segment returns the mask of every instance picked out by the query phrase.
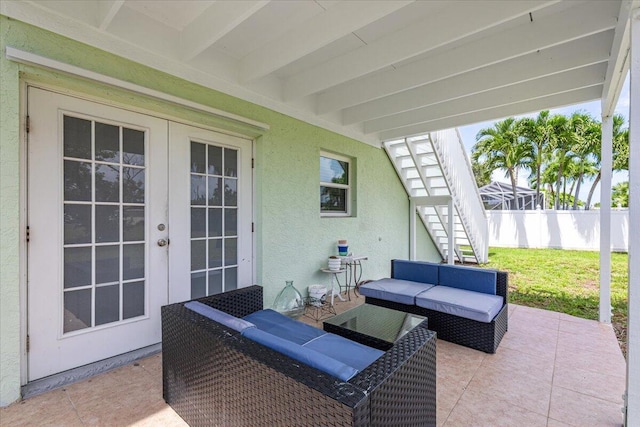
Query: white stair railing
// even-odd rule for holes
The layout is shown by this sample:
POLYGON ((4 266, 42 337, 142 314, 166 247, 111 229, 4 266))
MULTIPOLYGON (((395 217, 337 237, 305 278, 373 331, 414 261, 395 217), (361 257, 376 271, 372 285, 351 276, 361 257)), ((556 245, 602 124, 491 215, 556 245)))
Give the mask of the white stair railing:
POLYGON ((453 201, 465 230, 469 241, 478 263, 486 263, 488 259, 488 226, 484 208, 475 180, 469 160, 457 128, 429 133, 430 137, 441 166, 443 174, 449 187, 453 201))

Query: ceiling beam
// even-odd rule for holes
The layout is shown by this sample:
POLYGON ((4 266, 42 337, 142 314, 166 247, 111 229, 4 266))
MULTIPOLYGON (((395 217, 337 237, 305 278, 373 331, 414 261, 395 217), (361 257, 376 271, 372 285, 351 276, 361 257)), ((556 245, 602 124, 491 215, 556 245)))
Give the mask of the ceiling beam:
POLYGON ((102 1, 97 1, 97 8, 96 25, 99 30, 103 31, 107 29, 118 12, 124 4, 124 0, 106 0, 102 1))
POLYGON ((289 78, 284 87, 284 95, 286 100, 296 99, 328 88, 375 71, 487 29, 555 3, 558 1, 532 1, 524 0, 511 2, 498 1, 482 2, 446 2, 445 6, 430 16, 427 21, 421 21, 357 49, 332 59, 316 67, 311 68, 289 78))
POLYGON ((218 1, 213 3, 199 16, 182 31, 180 37, 180 44, 183 55, 183 60, 189 61, 196 57, 214 44, 269 3, 269 0, 254 0, 250 1, 218 1))
POLYGON ((615 37, 611 47, 611 58, 604 86, 602 102, 602 114, 606 116, 610 116, 614 114, 619 95, 625 80, 627 72, 629 68, 630 28, 630 16, 632 8, 636 7, 640 7, 640 1, 623 0, 620 5, 618 25, 615 30, 615 37))
POLYGON ((403 127, 422 122, 427 122, 457 115, 474 112, 511 104, 515 101, 519 100, 539 98, 587 87, 603 84, 607 66, 605 62, 577 69, 542 78, 536 79, 486 92, 420 108, 370 121, 364 122, 364 130, 365 134, 403 127))
POLYGON ((378 140, 383 141, 423 134, 428 132, 457 127, 529 113, 551 108, 558 108, 562 106, 571 105, 594 100, 600 98, 602 91, 602 85, 599 85, 562 93, 558 93, 550 96, 522 101, 486 110, 463 114, 447 118, 377 133, 378 140))
POLYGON ((244 58, 240 64, 240 81, 245 82, 256 80, 293 62, 373 22, 382 18, 411 3, 414 0, 396 1, 351 1, 339 2, 320 14, 307 21, 298 24, 281 36, 256 49, 244 58))
POLYGON ((572 42, 529 54, 463 74, 398 93, 343 110, 343 124, 348 125, 387 116, 400 112, 407 111, 469 95, 551 75, 586 66, 607 61, 609 57, 609 51, 613 37, 613 30, 591 36, 572 42))
POLYGON ((614 2, 588 2, 568 9, 556 14, 542 16, 530 24, 517 26, 463 45, 454 49, 448 50, 388 71, 383 71, 348 82, 348 91, 344 84, 333 87, 317 95, 317 114, 324 114, 360 104, 365 102, 480 68, 589 35, 615 28, 617 22, 614 2))

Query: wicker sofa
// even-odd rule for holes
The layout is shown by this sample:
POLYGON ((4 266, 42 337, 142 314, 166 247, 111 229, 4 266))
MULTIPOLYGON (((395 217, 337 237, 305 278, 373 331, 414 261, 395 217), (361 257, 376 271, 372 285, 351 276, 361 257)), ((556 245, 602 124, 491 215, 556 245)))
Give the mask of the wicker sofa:
MULTIPOLYGON (((427 426, 436 424, 436 342, 435 333, 423 327, 415 327, 376 360, 346 382, 248 338, 237 331, 185 307, 185 302, 162 307, 163 385, 163 398, 189 425, 252 426, 317 426, 321 425, 370 426, 427 426)), ((263 291, 258 285, 195 300, 240 319, 263 309, 263 291)))
POLYGON ((499 344, 508 328, 508 273, 500 271, 416 261, 391 260, 391 278, 370 282, 360 286, 360 293, 366 297, 366 303, 378 305, 428 317, 429 329, 437 332, 438 338, 489 353, 495 353, 499 344))

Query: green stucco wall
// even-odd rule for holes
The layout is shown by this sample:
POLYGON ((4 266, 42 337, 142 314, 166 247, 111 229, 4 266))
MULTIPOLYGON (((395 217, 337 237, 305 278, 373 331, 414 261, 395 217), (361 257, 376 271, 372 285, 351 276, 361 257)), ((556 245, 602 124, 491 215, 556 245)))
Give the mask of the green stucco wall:
MULTIPOLYGON (((391 258, 407 258, 409 254, 409 206, 407 196, 384 151, 250 103, 185 81, 104 52, 5 17, 0 18, 0 121, 0 407, 19 399, 20 379, 20 300, 20 256, 19 202, 24 183, 19 181, 20 158, 19 122, 20 104, 20 81, 24 78, 106 99, 116 103, 144 108, 160 114, 255 136, 255 131, 233 123, 123 91, 33 67, 15 64, 5 59, 4 48, 10 46, 84 68, 269 124, 272 129, 257 137, 255 178, 256 206, 257 283, 265 287, 265 304, 270 305, 286 280, 291 280, 302 291, 312 283, 328 283, 329 277, 319 272, 327 257, 335 252, 337 239, 348 239, 352 252, 370 256, 365 263, 363 280, 388 276, 391 258), (355 175, 357 216, 349 218, 321 218, 319 214, 319 154, 322 149, 355 159, 355 175)), ((418 229, 418 258, 428 260, 440 260, 425 230, 418 229)))

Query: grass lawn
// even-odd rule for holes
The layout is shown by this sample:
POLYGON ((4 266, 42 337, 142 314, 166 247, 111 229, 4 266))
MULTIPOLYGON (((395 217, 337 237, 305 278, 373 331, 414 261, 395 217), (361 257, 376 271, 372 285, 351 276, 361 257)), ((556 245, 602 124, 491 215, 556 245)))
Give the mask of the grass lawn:
MULTIPOLYGON (((489 252, 489 262, 485 267, 509 272, 509 302, 517 304, 551 310, 589 319, 598 319, 599 291, 599 252, 549 249, 523 249, 490 247, 489 252)), ((613 309, 612 323, 623 351, 626 355, 628 260, 628 253, 612 253, 611 301, 613 309)))

